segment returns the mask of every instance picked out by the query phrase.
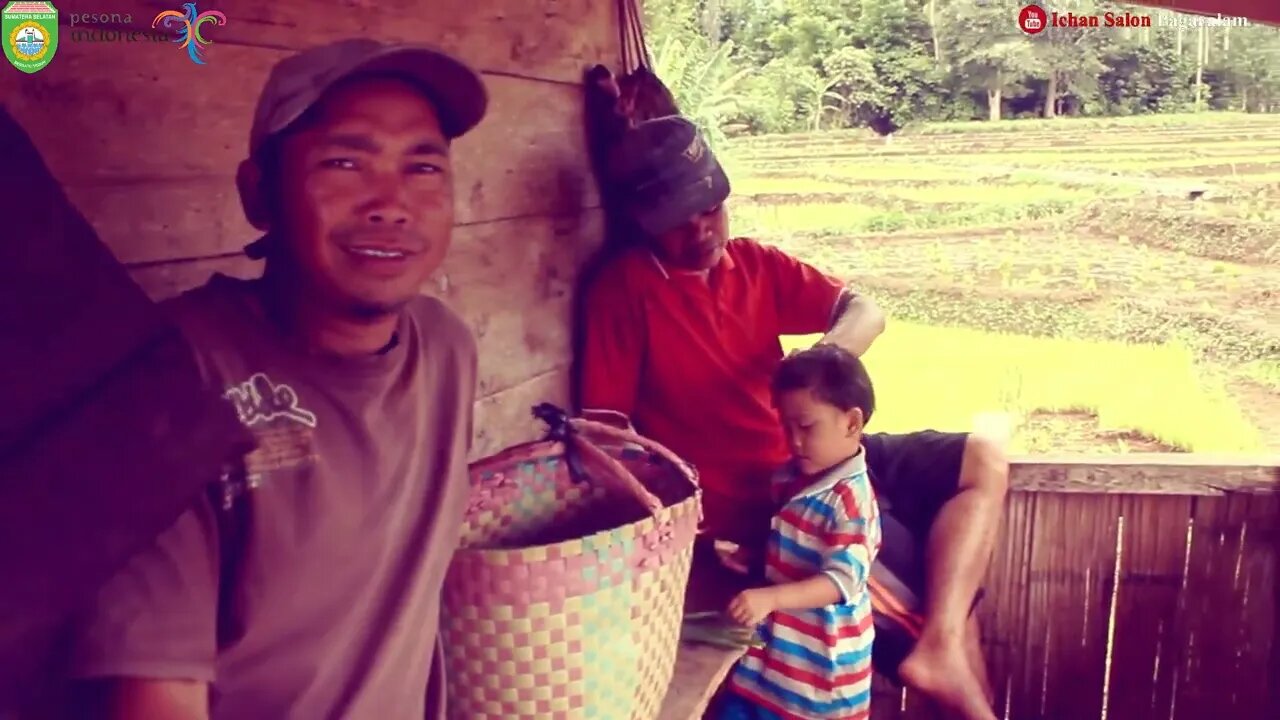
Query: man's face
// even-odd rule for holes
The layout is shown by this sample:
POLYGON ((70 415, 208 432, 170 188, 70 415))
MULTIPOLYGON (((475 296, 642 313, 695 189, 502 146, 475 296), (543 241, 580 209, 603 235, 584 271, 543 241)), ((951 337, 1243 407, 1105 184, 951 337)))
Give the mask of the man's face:
POLYGON ((427 277, 441 264, 449 244, 453 222, 453 178, 448 144, 433 105, 411 85, 392 79, 369 79, 333 88, 322 101, 316 121, 283 141, 279 217, 289 257, 309 301, 323 302, 339 313, 374 318, 394 312, 418 294, 427 277))
POLYGON ((700 271, 713 267, 721 258, 728 240, 727 216, 722 204, 694 217, 682 225, 658 236, 655 241, 662 259, 667 263, 681 269, 700 271))

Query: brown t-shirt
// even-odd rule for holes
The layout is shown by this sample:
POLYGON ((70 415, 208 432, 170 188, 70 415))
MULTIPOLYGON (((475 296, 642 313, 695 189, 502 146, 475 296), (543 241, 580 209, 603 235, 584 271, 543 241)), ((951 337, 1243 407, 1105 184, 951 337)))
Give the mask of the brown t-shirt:
POLYGON ((427 708, 428 678, 442 670, 435 656, 441 584, 459 536, 468 482, 466 469, 476 378, 476 345, 466 325, 438 299, 416 298, 403 314, 393 346, 380 354, 353 359, 303 354, 291 346, 263 313, 258 282, 215 276, 210 283, 168 303, 193 344, 207 378, 219 385, 260 444, 225 480, 129 562, 101 591, 77 641, 72 673, 79 677, 123 676, 209 681, 212 717, 216 720, 418 719, 441 717, 438 702, 427 708))

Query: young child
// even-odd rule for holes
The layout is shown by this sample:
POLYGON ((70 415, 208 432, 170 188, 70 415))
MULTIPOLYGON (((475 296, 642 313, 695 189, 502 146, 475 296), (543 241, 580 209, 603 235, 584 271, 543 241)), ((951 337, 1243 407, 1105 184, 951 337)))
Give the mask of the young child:
POLYGON ((762 718, 855 720, 869 717, 874 628, 866 580, 880 548, 880 515, 867 474, 861 441, 863 428, 874 410, 873 388, 862 362, 840 347, 823 344, 784 358, 773 380, 773 395, 793 456, 774 476, 774 491, 780 507, 773 519, 765 557, 767 586, 743 591, 730 602, 727 613, 738 623, 758 627, 765 647, 750 649, 733 670, 719 717, 723 720, 762 718))

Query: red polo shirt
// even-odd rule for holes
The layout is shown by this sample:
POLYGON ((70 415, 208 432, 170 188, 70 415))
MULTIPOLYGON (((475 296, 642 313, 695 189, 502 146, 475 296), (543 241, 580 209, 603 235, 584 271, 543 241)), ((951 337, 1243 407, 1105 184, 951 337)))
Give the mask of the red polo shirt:
MULTIPOLYGON (((588 292, 587 321, 581 368, 581 403, 584 408, 616 410, 630 416, 637 431, 669 447, 696 466, 705 492, 757 504, 767 500, 769 474, 790 455, 769 392, 773 374, 783 356, 779 336, 820 333, 829 330, 844 284, 775 248, 747 239, 732 239, 722 260, 706 274, 667 270, 647 249, 632 249, 607 266, 588 292)), ((706 508, 708 525, 715 524, 714 509, 710 500, 706 508)))

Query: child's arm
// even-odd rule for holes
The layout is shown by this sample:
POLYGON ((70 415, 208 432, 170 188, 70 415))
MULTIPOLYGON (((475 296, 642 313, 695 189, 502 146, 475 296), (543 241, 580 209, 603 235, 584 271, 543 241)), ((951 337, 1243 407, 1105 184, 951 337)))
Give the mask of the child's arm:
POLYGON ((846 603, 864 589, 869 563, 866 542, 862 541, 846 547, 836 549, 828 555, 822 571, 802 580, 745 590, 733 599, 728 608, 728 613, 736 622, 749 626, 756 625, 772 612, 779 610, 795 610, 819 608, 838 603, 846 603))
POLYGON ((840 588, 829 574, 823 572, 801 581, 796 581, 764 588, 771 596, 770 604, 774 610, 792 610, 816 608, 834 604, 843 600, 840 588))
POLYGON ((828 530, 821 572, 806 579, 743 591, 731 602, 728 611, 734 620, 745 625, 756 625, 773 611, 811 609, 839 603, 847 603, 864 590, 871 563, 871 547, 876 544, 878 529, 874 508, 860 509, 853 493, 847 486, 839 491, 832 523, 828 530))

